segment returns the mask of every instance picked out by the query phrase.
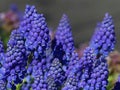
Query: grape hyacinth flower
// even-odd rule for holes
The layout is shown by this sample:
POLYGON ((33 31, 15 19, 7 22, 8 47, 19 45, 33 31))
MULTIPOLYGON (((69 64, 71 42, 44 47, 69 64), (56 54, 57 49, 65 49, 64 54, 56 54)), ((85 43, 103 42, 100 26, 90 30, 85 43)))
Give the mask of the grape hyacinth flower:
MULTIPOLYGON (((52 63, 49 70, 47 74, 48 81, 52 79, 54 80, 54 84, 58 86, 55 87, 58 88, 62 85, 64 80, 65 80, 65 72, 63 71, 62 64, 61 64, 59 59, 55 58, 52 62, 52 63)), ((48 86, 49 86, 49 85, 48 84, 48 86)))
MULTIPOLYGON (((58 90, 58 87, 55 82, 54 78, 50 77, 47 79, 48 89, 49 90, 58 90)), ((60 86, 59 85, 59 87, 60 87, 60 86)))
MULTIPOLYGON (((96 38, 95 37, 97 36, 94 36, 92 43, 90 43, 90 47, 86 48, 86 49, 83 56, 80 61, 79 66, 77 63, 76 65, 71 72, 72 74, 74 71, 74 75, 73 73, 74 76, 76 72, 76 75, 79 71, 80 73, 81 74, 78 74, 80 78, 79 85, 78 83, 79 87, 79 88, 87 90, 92 89, 106 89, 107 81, 108 74, 107 63, 105 62, 105 58, 104 56, 106 56, 106 53, 103 55, 102 55, 100 51, 102 51, 103 48, 100 46, 100 48, 98 48, 97 47, 96 49, 97 44, 93 42, 95 42, 95 40, 99 42, 100 42, 100 39, 96 38), (104 80, 100 82, 102 83, 100 83, 96 84, 96 86, 92 86, 92 87, 88 85, 90 84, 87 84, 91 81, 92 77, 91 75, 94 75, 94 69, 96 71, 97 68, 98 70, 98 67, 101 67, 101 73, 98 73, 100 76, 100 74, 103 76, 100 78, 98 78, 98 83, 100 80, 104 80), (95 52, 98 51, 98 49, 99 49, 99 51, 99 53, 95 52), (80 72, 81 70, 84 72, 80 72)), ((110 37, 111 42, 108 44, 112 44, 113 46, 114 47, 115 42, 114 33, 114 28, 111 28, 111 20, 110 16, 109 19, 107 13, 103 21, 103 27, 104 25, 105 19, 108 24, 107 26, 108 30, 107 30, 105 26, 106 31, 104 31, 104 33, 107 33, 109 29, 109 25, 110 27, 110 29, 112 33, 110 33, 111 35, 111 37, 113 36, 113 38, 111 38, 110 37), (111 41, 113 40, 113 42, 111 41)), ((107 51, 106 49, 107 54, 108 53, 111 51, 110 50, 112 51, 113 48, 110 47, 109 46, 107 51), (109 51, 109 52, 107 52, 108 51, 109 51)), ((105 35, 103 34, 99 34, 97 34, 102 36, 100 37, 104 37, 101 35, 105 35)), ((94 82, 95 82, 95 79, 97 78, 93 78, 94 82)), ((102 44, 98 44, 99 47, 99 45, 104 45, 102 44)), ((98 31, 96 31, 101 33, 103 33, 99 31, 98 31)), ((101 28, 100 30, 102 30, 101 28)), ((95 85, 95 83, 93 84, 95 85)), ((96 73, 98 72, 95 72, 96 73)))
POLYGON ((39 63, 36 63, 38 64, 33 66, 32 76, 34 79, 34 81, 32 85, 32 90, 47 90, 47 83, 45 79, 43 71, 41 67, 42 67, 42 65, 39 61, 39 63))
POLYGON ((108 79, 108 66, 105 59, 103 58, 99 59, 101 60, 97 60, 97 62, 93 67, 91 73, 91 74, 87 80, 86 82, 88 82, 84 85, 86 86, 82 88, 86 89, 84 90, 88 89, 93 90, 106 90, 106 87, 108 83, 107 77, 108 79))
MULTIPOLYGON (((5 51, 2 43, 0 40, 0 60, 1 58, 0 64, 1 62, 0 71, 0 90, 106 90, 106 89, 108 82, 108 66, 106 61, 106 57, 114 48, 116 40, 113 21, 111 16, 107 13, 104 18, 102 22, 96 27, 96 29, 95 33, 92 38, 89 45, 85 49, 82 56, 80 57, 79 58, 78 54, 75 49, 71 29, 67 15, 64 14, 61 19, 57 29, 56 34, 53 40, 50 39, 49 30, 43 14, 39 14, 36 9, 35 6, 31 6, 27 5, 25 11, 23 19, 20 24, 19 28, 18 28, 12 32, 9 40, 7 46, 7 50, 5 51)), ((119 80, 118 81, 113 90, 118 90, 115 88, 118 88, 119 80)))
MULTIPOLYGON (((114 49, 115 41, 115 37, 114 26, 110 15, 106 14, 104 19, 101 24, 100 22, 100 24, 98 28, 97 26, 97 31, 96 31, 94 36, 93 37, 91 42, 90 43, 90 47, 93 48, 93 55, 94 53, 95 58, 90 59, 90 57, 86 58, 88 59, 83 59, 83 63, 85 63, 81 66, 88 65, 83 68, 84 71, 81 76, 80 78, 79 87, 85 90, 97 90, 95 89, 102 90, 106 90, 106 87, 108 83, 107 79, 108 77, 108 68, 105 57, 114 49), (91 64, 87 64, 88 62, 89 59, 89 63, 92 59, 92 63, 91 64), (105 38, 103 40, 103 37, 107 37, 105 38), (104 47, 105 46, 107 47, 104 47), (91 83, 92 82, 94 83, 91 83)), ((92 54, 92 53, 90 54, 91 56, 92 54)))
POLYGON ((75 66, 79 61, 78 52, 77 54, 74 50, 74 52, 72 52, 72 57, 71 55, 70 61, 68 66, 69 66, 67 71, 66 72, 66 76, 70 73, 73 68, 74 66, 75 68, 75 66))
MULTIPOLYGON (((81 69, 82 71, 81 70, 80 81, 79 81, 79 86, 81 88, 82 87, 83 89, 84 85, 85 85, 87 80, 89 79, 89 76, 91 74, 90 72, 91 72, 93 63, 94 64, 93 62, 94 62, 94 60, 96 60, 96 55, 95 56, 94 49, 91 48, 91 47, 88 47, 84 50, 83 57, 80 59, 81 62, 79 64, 81 64, 82 66, 81 66, 81 69)), ((80 66, 80 65, 79 65, 80 66)), ((80 69, 80 68, 79 69, 80 69)), ((80 71, 80 70, 79 71, 80 71)))
POLYGON ((101 24, 102 23, 98 22, 95 28, 95 30, 92 37, 90 41, 90 43, 94 43, 94 39, 96 38, 97 34, 98 33, 101 26, 101 24))
POLYGON ((6 84, 5 78, 4 80, 3 77, 2 73, 4 72, 2 67, 3 67, 4 62, 5 54, 3 43, 0 39, 0 88, 1 90, 5 90, 6 84))
POLYGON ((66 71, 68 69, 68 65, 70 61, 71 55, 72 57, 72 52, 75 50, 73 37, 72 36, 71 27, 69 23, 69 19, 68 19, 67 15, 63 14, 63 15, 60 21, 57 29, 56 32, 55 36, 56 44, 54 48, 54 53, 55 51, 54 56, 58 56, 54 58, 58 58, 63 62, 61 62, 63 65, 64 70, 66 71), (59 53, 61 54, 58 54, 59 53))
POLYGON ((59 23, 59 25, 57 29, 55 37, 56 39, 57 44, 61 43, 63 46, 63 48, 67 55, 68 54, 72 51, 74 51, 75 47, 74 49, 74 43, 71 30, 71 27, 69 23, 69 19, 68 19, 67 15, 63 14, 63 15, 59 23))
POLYGON ((28 89, 32 88, 32 90, 47 90, 47 85, 48 87, 46 80, 45 73, 46 75, 46 68, 48 68, 44 65, 47 65, 45 63, 45 59, 43 59, 40 61, 33 58, 32 62, 28 65, 27 74, 26 78, 24 78, 28 80, 22 85, 22 88, 26 87, 26 89, 30 90, 28 89), (30 80, 31 78, 31 82, 30 80))
POLYGON ((32 23, 32 28, 29 33, 27 38, 26 39, 26 43, 25 43, 28 50, 34 51, 34 56, 37 57, 41 54, 45 54, 43 53, 45 52, 47 47, 48 47, 49 39, 49 32, 45 22, 45 17, 44 19, 43 14, 39 14, 35 16, 34 17, 34 21, 32 23))
POLYGON ((107 64, 106 59, 105 59, 108 54, 114 49, 115 41, 115 35, 113 22, 111 16, 108 14, 106 14, 104 19, 103 20, 99 25, 97 28, 97 30, 93 36, 91 43, 90 41, 90 45, 89 48, 90 46, 93 50, 93 53, 89 54, 86 55, 90 55, 94 54, 95 58, 91 58, 89 57, 86 59, 85 59, 83 54, 83 59, 84 57, 83 62, 84 64, 81 66, 84 66, 84 71, 81 76, 80 78, 79 87, 85 90, 106 90, 106 87, 108 83, 107 79, 108 77, 108 68, 107 64), (89 60, 89 62, 92 62, 88 64, 87 64, 89 60), (85 64, 85 66, 83 65, 85 64))
POLYGON ((26 69, 27 61, 25 49, 24 40, 22 34, 20 34, 19 30, 14 30, 11 35, 10 38, 9 43, 8 41, 8 46, 7 51, 5 55, 5 57, 6 55, 4 64, 3 68, 5 71, 5 73, 3 74, 5 78, 6 80, 7 78, 7 83, 9 88, 11 88, 11 84, 14 84, 12 83, 16 84, 21 83, 23 78, 24 78, 25 72, 26 74, 26 69))
POLYGON ((36 14, 37 13, 37 9, 36 11, 35 6, 26 5, 25 13, 24 14, 23 19, 20 24, 20 28, 23 28, 20 30, 21 34, 22 32, 25 38, 27 37, 29 32, 31 29, 32 28, 31 23, 33 20, 33 14, 36 14))
POLYGON ((0 53, 4 53, 4 48, 3 43, 0 39, 0 53))
MULTIPOLYGON (((73 62, 74 60, 75 64, 72 66, 74 67, 70 66, 69 65, 70 69, 68 68, 67 76, 68 74, 67 79, 67 81, 66 79, 65 85, 63 89, 63 90, 67 90, 68 86, 70 88, 70 86, 75 86, 74 88, 78 87, 76 88, 78 89, 72 89, 74 90, 78 90, 84 87, 83 83, 86 82, 83 80, 87 80, 89 77, 89 73, 90 69, 89 71, 88 68, 91 69, 93 60, 95 60, 96 57, 95 56, 93 52, 94 52, 92 48, 88 47, 84 50, 84 54, 83 57, 79 60, 77 62, 77 59, 79 59, 77 54, 75 54, 75 55, 77 55, 70 59, 74 59, 70 61, 73 62), (72 83, 71 79, 72 80, 73 80, 78 84, 72 85, 71 85, 72 83), (88 73, 85 72, 86 70, 87 72, 88 73)), ((74 52, 73 54, 74 56, 74 52)), ((72 88, 74 87, 71 87, 72 88)))
POLYGON ((63 88, 61 89, 64 90, 79 90, 78 85, 78 84, 79 79, 78 78, 74 73, 70 73, 68 76, 68 77, 63 88))
POLYGON ((3 43, 0 39, 0 66, 1 68, 4 62, 4 59, 5 55, 4 57, 5 53, 3 43))
POLYGON ((29 13, 26 13, 26 18, 27 16, 28 20, 25 20, 26 22, 29 21, 29 23, 27 28, 25 25, 27 31, 23 31, 25 32, 29 32, 27 34, 25 43, 27 50, 33 51, 35 58, 38 58, 41 54, 45 54, 45 52, 49 45, 50 36, 49 35, 49 31, 47 25, 46 21, 45 23, 45 19, 43 15, 44 14, 38 14, 35 8, 36 7, 31 6, 33 7, 27 6, 26 11, 27 12, 29 13), (29 16, 31 19, 29 20, 29 16))
POLYGON ((107 56, 110 52, 114 50, 115 43, 116 41, 115 40, 116 38, 115 37, 114 26, 112 18, 112 16, 111 16, 107 13, 106 13, 104 18, 102 22, 101 21, 100 25, 98 29, 100 30, 97 30, 96 34, 92 40, 92 43, 91 41, 90 46, 94 48, 96 51, 96 53, 100 54, 104 54, 102 55, 107 56))

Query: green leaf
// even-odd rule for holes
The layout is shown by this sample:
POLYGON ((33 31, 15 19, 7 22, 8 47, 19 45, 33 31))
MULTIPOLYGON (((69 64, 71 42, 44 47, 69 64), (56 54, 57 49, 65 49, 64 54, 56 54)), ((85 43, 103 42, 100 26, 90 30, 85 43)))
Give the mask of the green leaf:
POLYGON ((21 85, 23 84, 17 84, 16 86, 16 90, 20 90, 21 89, 21 85))

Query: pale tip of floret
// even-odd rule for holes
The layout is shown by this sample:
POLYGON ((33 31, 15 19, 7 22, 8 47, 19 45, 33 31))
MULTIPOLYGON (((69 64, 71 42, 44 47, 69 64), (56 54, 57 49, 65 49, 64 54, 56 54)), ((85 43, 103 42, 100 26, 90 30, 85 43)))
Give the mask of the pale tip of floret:
POLYGON ((31 7, 28 3, 26 6, 26 9, 30 9, 31 7))
POLYGON ((34 9, 35 9, 35 6, 34 5, 30 6, 34 9))
POLYGON ((106 14, 105 12, 105 17, 108 17, 109 15, 108 11, 106 14))
POLYGON ((68 21, 68 16, 64 13, 62 16, 62 20, 67 19, 68 21))
POLYGON ((105 13, 105 18, 110 18, 111 20, 112 16, 108 13, 109 12, 105 13))
POLYGON ((62 16, 64 17, 68 17, 67 16, 64 12, 62 16))
POLYGON ((28 5, 27 3, 26 8, 30 7, 29 3, 28 5))

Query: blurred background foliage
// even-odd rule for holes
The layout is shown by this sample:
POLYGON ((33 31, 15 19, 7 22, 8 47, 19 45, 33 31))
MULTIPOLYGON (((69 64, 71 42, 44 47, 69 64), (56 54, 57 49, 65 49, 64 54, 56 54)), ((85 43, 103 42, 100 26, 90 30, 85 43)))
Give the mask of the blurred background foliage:
POLYGON ((79 57, 81 57, 83 53, 83 51, 87 46, 90 39, 94 31, 97 22, 101 21, 103 17, 106 12, 110 13, 113 17, 115 25, 115 30, 117 38, 116 50, 107 57, 108 62, 109 66, 110 75, 109 76, 109 81, 108 90, 111 90, 117 78, 118 74, 120 74, 120 31, 120 9, 119 11, 120 5, 120 1, 118 0, 91 0, 93 1, 85 0, 0 0, 0 36, 4 43, 6 49, 6 44, 9 38, 10 32, 14 29, 18 27, 21 20, 22 20, 22 16, 24 13, 24 11, 26 4, 35 5, 37 8, 38 12, 45 14, 46 20, 51 31, 50 32, 51 37, 55 36, 54 35, 54 31, 55 31, 61 17, 63 13, 67 14, 69 16, 72 28, 73 36, 75 41, 76 49, 77 47, 76 51, 79 53, 79 57))

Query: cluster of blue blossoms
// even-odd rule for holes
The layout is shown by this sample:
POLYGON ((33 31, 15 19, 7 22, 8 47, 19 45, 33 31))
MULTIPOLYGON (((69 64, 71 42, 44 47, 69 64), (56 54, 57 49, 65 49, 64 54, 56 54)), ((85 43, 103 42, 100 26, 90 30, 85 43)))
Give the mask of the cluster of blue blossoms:
MULTIPOLYGON (((74 43, 68 17, 64 14, 61 19, 55 34, 55 36, 53 40, 50 39, 49 30, 43 14, 38 14, 38 13, 34 6, 31 6, 27 5, 26 7, 24 16, 22 20, 18 29, 12 31, 10 38, 7 45, 7 49, 5 52, 2 41, 0 41, 0 90, 106 90, 106 88, 108 84, 108 66, 106 60, 107 55, 114 50, 115 42, 116 44, 116 39, 114 30, 114 26, 112 18, 108 13, 106 13, 104 19, 97 26, 94 34, 90 42, 88 47, 84 50, 83 56, 80 58, 75 50, 74 43)), ((118 80, 115 85, 114 89, 112 90, 118 90, 120 84, 120 80, 118 80)))

